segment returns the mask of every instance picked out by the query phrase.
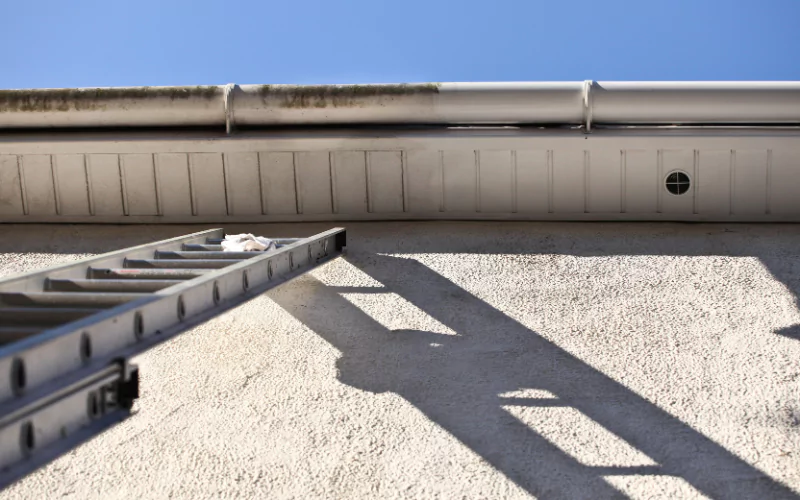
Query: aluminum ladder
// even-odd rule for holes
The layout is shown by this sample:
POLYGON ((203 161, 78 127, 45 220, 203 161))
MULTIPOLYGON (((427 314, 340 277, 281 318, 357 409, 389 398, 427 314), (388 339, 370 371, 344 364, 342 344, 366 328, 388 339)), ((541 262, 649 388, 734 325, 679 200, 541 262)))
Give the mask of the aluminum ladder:
POLYGON ((223 252, 220 244, 226 233, 219 228, 108 253, 58 267, 0 280, 0 490, 129 416, 134 400, 139 397, 138 368, 130 363, 130 358, 341 255, 346 243, 346 230, 339 227, 307 238, 277 239, 278 249, 266 252, 223 252))

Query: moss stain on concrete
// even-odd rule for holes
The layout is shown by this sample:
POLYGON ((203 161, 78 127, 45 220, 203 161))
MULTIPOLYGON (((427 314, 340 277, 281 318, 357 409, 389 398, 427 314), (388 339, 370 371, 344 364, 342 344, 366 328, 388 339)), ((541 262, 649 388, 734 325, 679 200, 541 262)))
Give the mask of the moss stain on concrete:
MULTIPOLYGON (((215 86, 196 86, 192 87, 143 87, 121 88, 45 89, 0 90, 0 112, 56 112, 105 110, 112 101, 128 101, 142 99, 167 99, 171 101, 198 98, 208 100, 222 98, 223 88, 215 86)), ((398 97, 437 94, 441 84, 435 83, 417 84, 341 85, 310 85, 306 86, 284 85, 262 85, 257 89, 264 105, 276 105, 282 108, 336 108, 361 107, 376 100, 390 100, 398 97)))
POLYGON ((324 108, 361 107, 371 100, 391 99, 406 96, 438 94, 440 83, 425 83, 423 84, 350 85, 311 85, 305 86, 283 85, 261 85, 258 92, 264 105, 277 105, 283 108, 324 108))
POLYGON ((215 86, 195 86, 193 87, 156 87, 110 88, 61 89, 5 90, 0 90, 0 113, 7 112, 56 112, 105 110, 110 101, 120 101, 151 98, 169 99, 170 101, 191 99, 189 98, 212 99, 222 96, 222 89, 215 86))

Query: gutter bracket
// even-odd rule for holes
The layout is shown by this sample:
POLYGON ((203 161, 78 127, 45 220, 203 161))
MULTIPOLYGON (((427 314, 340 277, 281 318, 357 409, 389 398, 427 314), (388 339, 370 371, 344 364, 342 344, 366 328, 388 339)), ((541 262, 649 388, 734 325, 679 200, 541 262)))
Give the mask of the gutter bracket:
POLYGON ((224 106, 225 120, 226 134, 230 135, 233 133, 235 125, 233 103, 234 91, 237 84, 231 83, 224 86, 223 92, 224 106))
POLYGON ((582 99, 583 111, 583 126, 585 135, 591 133, 593 106, 591 90, 594 85, 594 80, 586 80, 583 85, 582 99))

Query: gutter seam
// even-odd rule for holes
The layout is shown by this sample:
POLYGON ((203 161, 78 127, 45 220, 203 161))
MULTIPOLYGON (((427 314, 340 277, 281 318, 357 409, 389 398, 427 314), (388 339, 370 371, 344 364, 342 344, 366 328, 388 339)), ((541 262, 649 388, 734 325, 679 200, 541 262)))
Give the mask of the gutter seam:
POLYGON ((233 132, 235 124, 234 107, 233 98, 234 100, 234 91, 237 84, 231 83, 224 86, 223 94, 226 134, 231 135, 233 132))
POLYGON ((594 84, 594 80, 588 80, 584 82, 582 99, 583 109, 583 118, 584 132, 587 134, 591 133, 592 118, 593 110, 592 94, 591 91, 594 84))

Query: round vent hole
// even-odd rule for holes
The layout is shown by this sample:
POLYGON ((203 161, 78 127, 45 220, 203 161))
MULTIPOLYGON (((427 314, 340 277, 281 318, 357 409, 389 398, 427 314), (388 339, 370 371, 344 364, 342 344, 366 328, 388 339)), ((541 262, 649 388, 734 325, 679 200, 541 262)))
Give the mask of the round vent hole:
POLYGON ((665 184, 667 191, 674 195, 682 195, 689 191, 691 184, 689 176, 685 172, 677 171, 668 174, 665 184))

